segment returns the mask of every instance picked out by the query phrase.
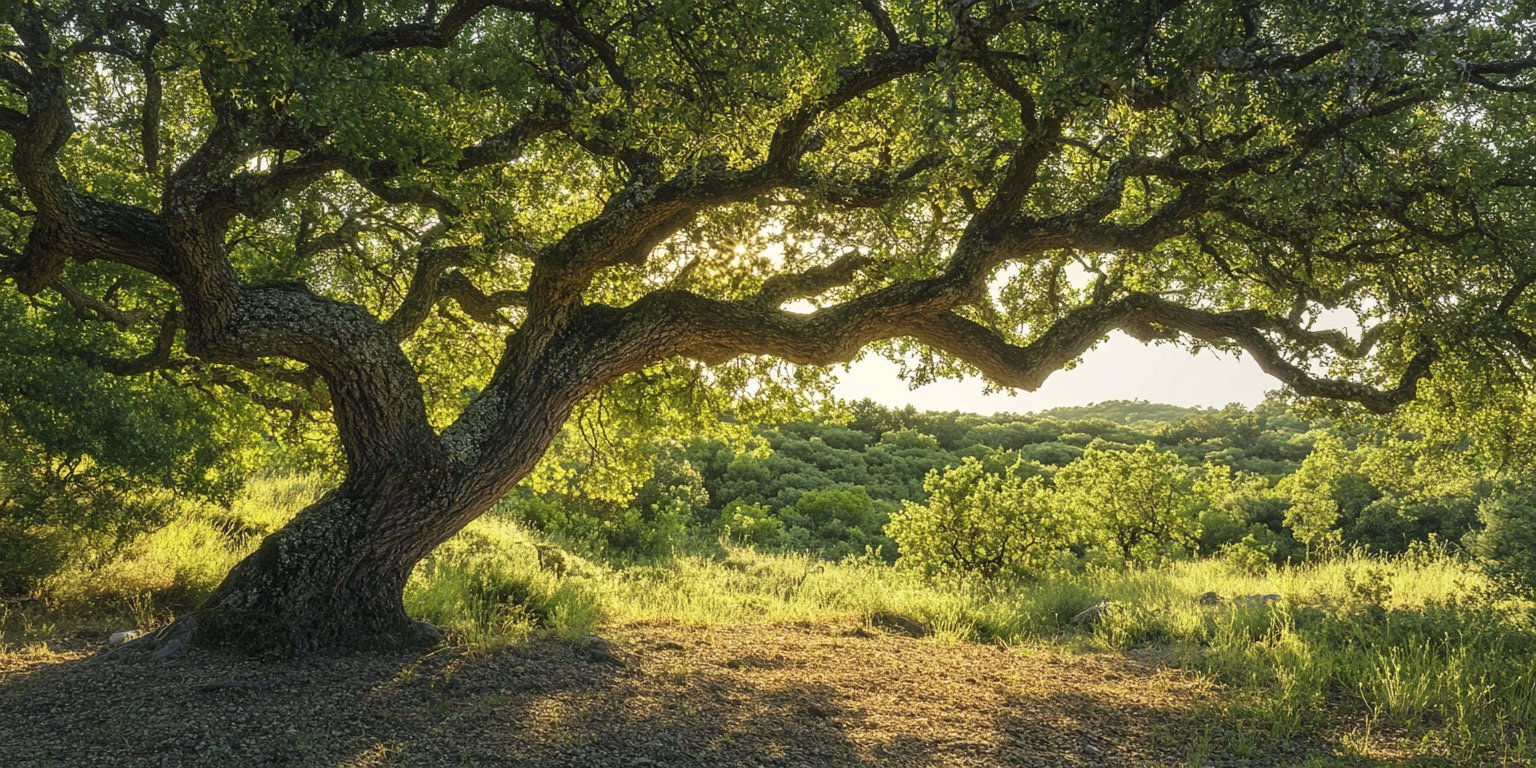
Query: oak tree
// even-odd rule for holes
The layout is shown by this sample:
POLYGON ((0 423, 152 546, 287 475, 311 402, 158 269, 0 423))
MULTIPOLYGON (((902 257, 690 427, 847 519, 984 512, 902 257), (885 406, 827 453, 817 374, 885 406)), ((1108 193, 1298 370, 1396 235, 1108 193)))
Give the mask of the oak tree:
POLYGON ((300 399, 330 409, 346 464, 341 483, 242 561, 186 627, 202 642, 296 650, 405 644, 434 637, 404 614, 400 592, 414 565, 528 474, 581 403, 636 376, 758 386, 770 359, 817 367, 849 361, 869 346, 909 363, 915 380, 977 371, 1002 386, 1032 389, 1117 328, 1145 340, 1242 351, 1296 393, 1387 411, 1406 401, 1443 360, 1481 360, 1516 371, 1534 353, 1529 246, 1531 27, 1523 0, 1430 3, 1417 0, 675 0, 12 0, 0 12, 0 250, 6 280, 22 293, 90 318, 133 318, 142 355, 97 363, 123 375, 174 367, 245 398, 300 399), (1362 333, 1326 329, 1343 312, 1362 333))

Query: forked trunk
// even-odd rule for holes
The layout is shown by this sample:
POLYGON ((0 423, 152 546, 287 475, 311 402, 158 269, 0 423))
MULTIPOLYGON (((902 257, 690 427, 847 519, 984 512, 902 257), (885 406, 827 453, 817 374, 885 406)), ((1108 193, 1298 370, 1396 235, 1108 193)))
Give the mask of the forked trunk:
POLYGON ((327 649, 383 649, 429 645, 442 637, 435 627, 409 619, 403 605, 403 590, 415 564, 470 520, 484 512, 491 499, 467 500, 442 473, 403 467, 390 478, 351 479, 299 513, 289 524, 266 538, 255 551, 233 568, 212 596, 192 614, 196 644, 299 655, 327 649))
POLYGON ((251 555, 234 567, 210 598, 183 622, 182 634, 196 644, 289 655, 336 649, 367 650, 427 646, 442 638, 438 629, 407 617, 402 596, 412 569, 430 552, 484 512, 534 466, 553 439, 576 397, 557 398, 531 398, 524 402, 507 435, 495 440, 497 452, 479 452, 476 460, 451 468, 441 450, 398 451, 394 458, 363 473, 354 472, 343 484, 299 513, 289 524, 267 537, 251 555))

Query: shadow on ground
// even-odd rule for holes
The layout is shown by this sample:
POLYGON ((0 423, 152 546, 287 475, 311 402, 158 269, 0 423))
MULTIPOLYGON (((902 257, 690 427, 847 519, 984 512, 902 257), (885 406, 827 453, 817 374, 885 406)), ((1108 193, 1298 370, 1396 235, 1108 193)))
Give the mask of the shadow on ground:
MULTIPOLYGON (((88 657, 19 659, 0 672, 0 765, 7 766, 501 766, 1088 766, 1277 765, 1275 752, 1241 757, 1217 754, 1237 725, 1210 722, 1214 692, 1199 678, 1117 657, 957 644, 829 626, 694 628, 638 625, 613 630, 608 644, 539 640, 492 654, 443 651, 428 655, 319 658, 273 664, 194 651, 166 664, 88 663, 88 657)), ((1329 757, 1332 747, 1320 741, 1287 744, 1287 762, 1329 757)))

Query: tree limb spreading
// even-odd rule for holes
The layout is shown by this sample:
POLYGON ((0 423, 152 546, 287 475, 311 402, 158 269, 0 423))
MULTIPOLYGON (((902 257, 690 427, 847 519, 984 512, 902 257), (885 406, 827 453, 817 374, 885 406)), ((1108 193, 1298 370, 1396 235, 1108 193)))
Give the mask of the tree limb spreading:
MULTIPOLYGON (((54 287, 76 311, 126 326, 136 319, 62 281, 65 263, 106 260, 146 272, 176 290, 188 355, 248 367, 277 356, 306 364, 326 382, 353 466, 384 466, 401 443, 429 453, 441 446, 427 420, 419 374, 401 347, 445 300, 477 322, 513 327, 490 384, 460 420, 482 445, 529 425, 528 404, 583 397, 613 378, 680 354, 711 362, 753 353, 811 365, 847 361, 869 342, 908 337, 970 364, 1003 385, 1033 387, 1112 330, 1240 348, 1295 391, 1385 410, 1408 400, 1445 345, 1404 336, 1430 331, 1393 315, 1435 310, 1379 278, 1383 321, 1360 338, 1311 328, 1260 306, 1321 297, 1318 274, 1381 266, 1407 247, 1494 249, 1503 209, 1438 215, 1444 227, 1423 226, 1419 198, 1374 179, 1332 178, 1331 214, 1370 220, 1338 242, 1320 244, 1309 219, 1268 202, 1264 190, 1317 167, 1354 168, 1361 143, 1438 129, 1412 115, 1451 111, 1462 94, 1419 48, 1447 9, 1410 9, 1401 29, 1372 28, 1289 45, 1251 18, 1236 19, 1197 61, 1160 61, 1172 18, 1200 11, 1178 1, 1136 7, 1099 42, 1069 10, 1040 4, 953 3, 943 30, 901 29, 880 0, 848 0, 871 46, 778 91, 744 52, 738 97, 766 116, 728 155, 678 136, 705 136, 727 112, 654 134, 629 113, 691 93, 714 94, 729 80, 691 46, 676 46, 676 70, 647 71, 635 36, 666 21, 654 13, 532 0, 461 0, 411 19, 372 3, 333 4, 282 17, 296 49, 345 62, 402 61, 417 52, 472 61, 482 32, 510 20, 527 27, 539 45, 506 53, 528 83, 487 111, 523 115, 507 125, 461 129, 438 155, 395 156, 342 142, 344 120, 386 120, 365 111, 324 120, 290 110, 282 93, 262 102, 240 87, 242 69, 210 52, 176 76, 202 84, 208 115, 186 147, 161 147, 172 64, 167 45, 178 27, 148 8, 133 8, 89 24, 29 2, 4 17, 18 43, 0 59, 0 83, 19 100, 0 107, 0 129, 11 139, 10 165, 25 201, 24 242, 3 268, 26 294, 54 287), (878 212, 907 238, 920 216, 903 207, 923 200, 942 257, 911 267, 858 244, 830 243, 831 263, 764 277, 756 295, 716 298, 660 287, 617 309, 593 298, 604 276, 650 267, 650 254, 720 211, 746 203, 772 210, 785 193, 830 212, 878 212), (333 299, 307 285, 252 282, 237 265, 234 226, 277 227, 309 196, 353 183, 374 207, 413 217, 411 241, 388 246, 417 257, 398 307, 387 314, 333 299), (137 151, 148 174, 165 181, 155 205, 133 204, 92 190, 63 159, 81 128, 72 79, 94 56, 128 60, 138 71, 137 151), (1049 325, 1021 346, 999 331, 987 290, 1004 265, 1049 275, 1050 307, 1061 307, 1065 257, 1116 262, 1076 308, 1032 319, 1049 325), (909 105, 925 116, 902 131, 950 133, 973 157, 936 145, 865 161, 838 134, 899 82, 932 98, 909 105), (1148 254, 1209 261, 1255 308, 1224 298, 1202 301, 1198 285, 1138 290, 1122 287, 1162 279, 1148 254), (559 223, 535 240, 479 222, 483 201, 465 189, 547 203, 559 223), (1387 388, 1318 375, 1302 361, 1320 352, 1358 358, 1409 348, 1387 388), (579 153, 601 171, 575 168, 539 189, 506 191, 500 175, 537 161, 548 146, 579 153), (784 304, 858 282, 859 295, 805 315, 782 310, 784 304), (1423 68, 1374 69, 1350 57, 1359 40, 1423 68), (1061 45, 1060 56, 1083 56, 1067 38, 1107 47, 1060 72, 1038 45, 1061 45), (1219 120, 1199 111, 1220 99, 1202 88, 1242 91, 1219 120), (482 266, 523 261, 526 288, 482 266), (1137 119, 1165 124, 1164 134, 1129 140, 1137 119), (560 195, 617 190, 568 210, 560 195), (997 136, 983 152, 965 143, 968 132, 997 136), (1248 121, 1240 102, 1276 114, 1248 121), (1320 106, 1285 111, 1287 94, 1320 106), (471 242, 477 253, 475 280, 465 272, 471 242)), ((1504 51, 1461 67, 1467 82, 1502 95, 1536 67, 1536 59, 1504 51)), ((301 259, 359 244, 367 229, 341 211, 323 236, 295 238, 301 259)), ((1530 168, 1500 168, 1489 188, 1521 193, 1530 168)), ((485 85, 469 65, 447 86, 474 98, 485 85)), ((1493 314, 1512 324, 1524 289, 1510 291, 1493 314)), ((158 343, 150 358, 116 365, 121 371, 170 360, 158 343)), ((869 145, 892 141, 900 132, 868 125, 869 145)), ((1422 191, 1456 182, 1405 176, 1422 191)), ((678 112, 713 108, 703 96, 678 112)))

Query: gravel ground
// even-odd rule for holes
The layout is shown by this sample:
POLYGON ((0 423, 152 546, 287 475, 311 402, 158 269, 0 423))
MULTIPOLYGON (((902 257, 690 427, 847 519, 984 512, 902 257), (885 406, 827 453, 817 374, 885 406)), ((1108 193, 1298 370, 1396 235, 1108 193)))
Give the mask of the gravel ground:
POLYGON ((698 627, 650 624, 611 628, 600 642, 538 640, 498 652, 439 651, 425 656, 346 656, 271 663, 192 650, 164 663, 91 663, 100 646, 0 654, 0 766, 1024 766, 1281 765, 1328 757, 1334 749, 1322 738, 1252 748, 1238 726, 1218 720, 1212 686, 1194 675, 1119 655, 1074 654, 1049 648, 1001 648, 829 625, 698 627))

